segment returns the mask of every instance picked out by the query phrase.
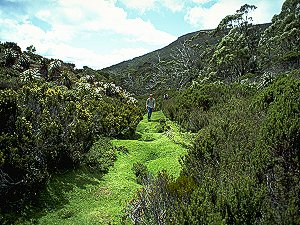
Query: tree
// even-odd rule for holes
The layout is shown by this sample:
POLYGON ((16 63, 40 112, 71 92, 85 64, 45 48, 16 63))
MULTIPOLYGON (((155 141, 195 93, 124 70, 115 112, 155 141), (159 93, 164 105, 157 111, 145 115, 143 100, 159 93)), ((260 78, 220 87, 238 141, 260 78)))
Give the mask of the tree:
POLYGON ((264 70, 279 72, 288 69, 292 69, 299 68, 300 64, 300 0, 286 0, 283 5, 281 11, 279 15, 275 15, 272 20, 272 24, 263 34, 261 39, 259 43, 259 47, 261 66, 264 70))
POLYGON ((181 89, 189 82, 198 75, 199 72, 196 66, 197 60, 196 53, 194 49, 190 45, 187 41, 183 41, 185 42, 180 43, 177 47, 172 49, 170 56, 170 61, 164 61, 160 59, 158 54, 158 63, 154 65, 157 71, 156 78, 161 84, 165 84, 171 88, 181 89))
POLYGON ((214 34, 228 32, 222 39, 217 46, 210 62, 210 65, 213 71, 217 78, 228 79, 232 81, 242 76, 247 73, 252 72, 256 70, 256 46, 259 40, 259 32, 257 32, 257 28, 252 25, 252 17, 248 16, 250 12, 256 9, 256 6, 244 4, 239 10, 237 10, 235 14, 227 16, 221 21, 216 30, 214 34))
POLYGON ((13 42, 5 42, 3 45, 6 49, 10 49, 14 50, 17 54, 21 54, 22 52, 21 48, 15 43, 13 42))
POLYGON ((30 53, 35 53, 36 52, 36 48, 32 45, 29 46, 25 49, 30 53))
POLYGON ((5 66, 8 67, 12 67, 16 62, 18 58, 19 54, 19 53, 12 48, 9 48, 4 50, 4 54, 5 66))

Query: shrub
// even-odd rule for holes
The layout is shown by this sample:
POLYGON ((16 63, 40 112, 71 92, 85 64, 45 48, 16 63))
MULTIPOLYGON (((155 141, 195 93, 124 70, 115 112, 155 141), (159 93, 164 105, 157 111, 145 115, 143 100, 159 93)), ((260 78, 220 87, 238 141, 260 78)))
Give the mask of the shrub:
POLYGON ((268 158, 263 174, 264 180, 267 190, 269 209, 267 216, 268 222, 279 224, 284 223, 292 224, 299 223, 300 213, 299 215, 300 178, 300 157, 299 159, 300 151, 300 106, 299 102, 300 94, 300 80, 292 74, 278 78, 275 82, 261 93, 256 100, 256 103, 265 109, 266 117, 261 127, 259 134, 261 138, 260 143, 260 148, 264 150, 267 154, 268 158))
POLYGON ((14 128, 10 125, 15 123, 17 112, 17 98, 18 96, 16 92, 12 90, 9 89, 9 90, 0 91, 0 119, 1 117, 0 124, 0 132, 12 132, 14 128))
POLYGON ((41 81, 30 81, 14 91, 10 89, 0 91, 0 114, 2 119, 0 123, 0 173, 1 185, 0 192, 1 202, 0 206, 1 210, 19 209, 29 202, 34 200, 43 189, 49 177, 49 173, 63 169, 74 168, 83 165, 97 169, 101 172, 105 172, 115 159, 115 150, 107 145, 108 140, 102 137, 120 136, 127 137, 133 134, 137 125, 141 118, 140 111, 134 104, 123 102, 116 98, 101 96, 92 86, 82 93, 79 88, 70 89, 40 80, 41 81))
POLYGON ((103 137, 96 141, 88 152, 84 156, 83 164, 94 171, 105 173, 107 172, 109 167, 113 165, 113 163, 116 159, 116 150, 112 145, 109 138, 103 137))
MULTIPOLYGON (((266 158, 260 155, 262 151, 258 147, 258 131, 264 118, 259 110, 251 110, 251 104, 254 91, 249 86, 232 84, 231 86, 218 87, 223 91, 223 95, 218 93, 219 96, 209 108, 200 112, 205 116, 206 122, 201 122, 201 126, 191 148, 181 161, 183 170, 179 178, 175 180, 170 178, 166 175, 151 180, 149 186, 138 193, 138 197, 134 202, 131 217, 135 221, 145 221, 156 224, 251 224, 260 223, 264 217, 264 207, 266 203, 266 188, 264 184, 258 177, 259 172, 264 170, 266 158), (154 209, 154 205, 160 206, 154 209), (135 207, 139 205, 139 210, 135 207)), ((179 113, 184 110, 174 103, 174 107, 179 107, 179 113)), ((200 127, 198 121, 193 118, 193 122, 200 127)), ((187 101, 186 105, 192 107, 187 101)))
POLYGON ((147 181, 149 177, 149 173, 148 169, 143 163, 139 162, 135 163, 134 162, 132 169, 135 174, 136 178, 138 184, 143 184, 147 183, 147 181))
POLYGON ((176 120, 182 127, 190 131, 196 132, 208 125, 209 121, 211 109, 217 110, 215 109, 223 106, 223 104, 231 99, 233 96, 238 98, 243 97, 247 98, 255 93, 255 89, 251 87, 246 85, 236 84, 227 85, 221 84, 197 84, 186 90, 176 95, 172 95, 170 99, 165 101, 163 105, 163 110, 168 117, 172 120, 176 120))
POLYGON ((170 212, 175 213, 177 208, 176 199, 168 192, 167 187, 168 182, 173 179, 164 171, 160 173, 156 178, 150 177, 146 183, 144 183, 144 188, 138 192, 136 198, 132 200, 126 209, 126 214, 131 220, 134 224, 167 224, 171 222, 174 217, 170 217, 170 212))

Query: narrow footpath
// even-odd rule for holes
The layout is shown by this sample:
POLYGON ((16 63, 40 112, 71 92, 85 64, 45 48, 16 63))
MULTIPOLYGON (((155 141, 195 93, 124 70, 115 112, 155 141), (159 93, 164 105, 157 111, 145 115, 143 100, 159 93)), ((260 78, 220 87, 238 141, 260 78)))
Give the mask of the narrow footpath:
POLYGON ((186 153, 186 149, 169 138, 165 132, 158 133, 160 125, 160 120, 165 120, 165 115, 161 112, 154 112, 152 116, 152 120, 148 122, 145 115, 143 120, 139 123, 136 133, 137 138, 134 140, 113 140, 113 145, 118 146, 123 146, 128 149, 128 153, 119 153, 116 161, 107 174, 102 177, 89 176, 87 173, 78 173, 68 174, 68 179, 72 179, 68 183, 72 187, 62 193, 66 202, 62 207, 43 216, 38 219, 38 224, 46 224, 48 225, 55 224, 120 224, 122 219, 124 208, 133 197, 137 190, 143 187, 136 183, 136 179, 132 169, 133 163, 140 162, 146 165, 151 173, 155 174, 161 170, 165 170, 176 177, 179 175, 181 169, 178 159, 186 153), (76 181, 76 185, 71 184, 72 180, 76 181), (83 180, 82 185, 77 184, 83 180))

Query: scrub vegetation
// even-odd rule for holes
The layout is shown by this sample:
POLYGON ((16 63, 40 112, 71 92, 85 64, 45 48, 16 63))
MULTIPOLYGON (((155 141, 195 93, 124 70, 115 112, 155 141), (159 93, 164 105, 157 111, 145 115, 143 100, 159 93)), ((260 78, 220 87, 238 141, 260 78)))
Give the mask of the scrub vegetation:
POLYGON ((30 46, 23 53, 16 43, 0 43, 0 199, 0 222, 6 224, 30 223, 48 224, 300 224, 300 103, 300 0, 285 0, 279 14, 274 16, 270 24, 254 25, 249 13, 257 8, 253 5, 243 5, 234 14, 226 16, 214 30, 201 31, 183 36, 167 47, 129 61, 98 71, 89 68, 75 69, 74 65, 36 55, 34 46, 30 46), (151 91, 158 105, 151 122, 147 122, 144 112, 146 97, 151 91))

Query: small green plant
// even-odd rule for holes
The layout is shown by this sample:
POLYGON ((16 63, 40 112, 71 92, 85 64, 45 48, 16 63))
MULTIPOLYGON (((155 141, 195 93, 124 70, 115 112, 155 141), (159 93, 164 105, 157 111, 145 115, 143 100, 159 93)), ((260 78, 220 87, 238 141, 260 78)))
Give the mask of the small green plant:
POLYGON ((106 173, 108 171, 109 167, 113 165, 113 164, 116 159, 116 151, 115 149, 110 142, 109 138, 102 137, 99 140, 94 143, 90 150, 86 153, 84 157, 83 164, 93 171, 97 171, 102 173, 106 173))
POLYGON ((143 134, 139 140, 141 141, 150 142, 155 140, 155 137, 150 133, 147 134, 146 132, 144 135, 143 134))
POLYGON ((161 118, 160 120, 159 118, 159 123, 156 128, 156 129, 158 133, 162 133, 167 129, 166 126, 166 119, 165 118, 161 118))
POLYGON ((127 147, 123 146, 118 146, 120 147, 116 147, 116 149, 117 151, 125 154, 129 153, 129 151, 127 147))
POLYGON ((140 184, 145 184, 147 181, 149 176, 149 172, 147 168, 147 166, 146 166, 142 163, 140 162, 136 162, 138 163, 134 163, 132 167, 132 170, 135 174, 137 183, 140 184))
POLYGON ((74 210, 62 209, 62 211, 61 209, 59 213, 58 213, 60 218, 65 219, 73 217, 76 213, 74 210))

